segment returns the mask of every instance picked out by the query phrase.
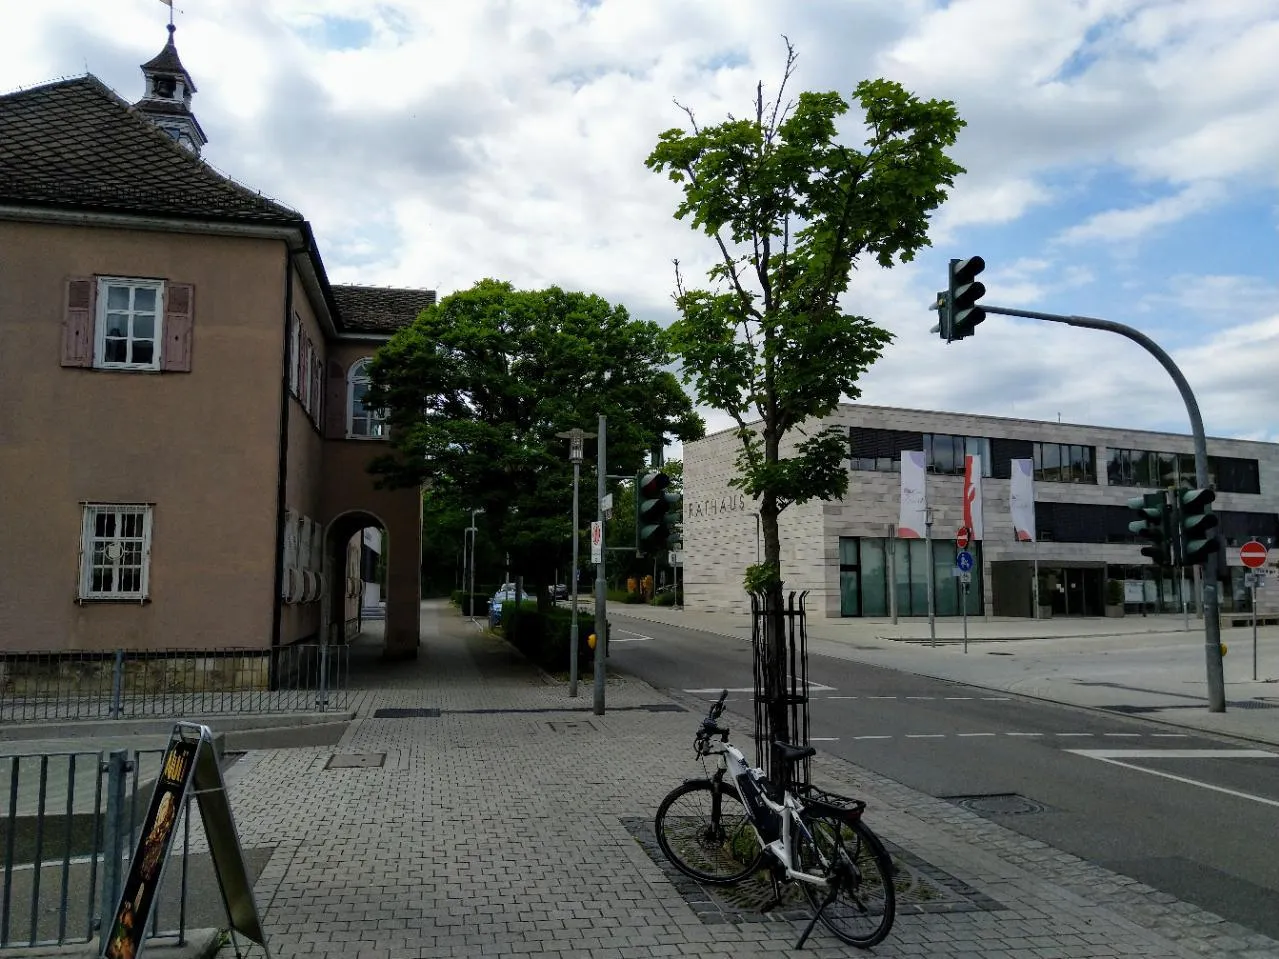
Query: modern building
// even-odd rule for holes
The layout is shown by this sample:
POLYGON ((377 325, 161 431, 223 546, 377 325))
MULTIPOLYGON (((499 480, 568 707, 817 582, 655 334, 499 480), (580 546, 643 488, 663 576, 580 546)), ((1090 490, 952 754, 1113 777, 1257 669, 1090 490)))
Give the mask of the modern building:
POLYGON ((301 214, 227 178, 200 157, 207 138, 191 110, 195 85, 179 59, 170 25, 167 45, 143 67, 144 96, 132 106, 91 75, 0 95, 0 537, 0 650, 274 648, 321 637, 340 643, 359 619, 362 529, 375 525, 385 533, 386 654, 415 657, 419 643, 421 504, 419 490, 377 490, 366 468, 385 448, 385 424, 364 402, 367 360, 390 335, 435 301, 434 291, 330 284, 310 224, 301 214))
MULTIPOLYGON (((787 506, 779 520, 785 588, 810 591, 808 609, 816 615, 878 617, 927 615, 931 542, 935 612, 941 616, 961 615, 963 595, 956 569, 955 537, 964 520, 965 465, 969 454, 980 458, 982 538, 968 547, 975 560, 966 600, 969 615, 1032 616, 1037 568, 1041 613, 1053 616, 1098 616, 1118 613, 1119 581, 1127 614, 1198 608, 1196 583, 1151 566, 1127 526, 1135 517, 1126 503, 1144 492, 1170 487, 1194 488, 1193 444, 1188 435, 846 404, 822 422, 848 434, 849 487, 843 500, 787 506), (922 538, 899 537, 902 453, 917 452, 931 527, 920 530, 922 538), (1015 460, 1030 460, 1033 477, 1034 541, 1017 541, 1011 515, 1011 475, 1015 460)), ((690 609, 746 611, 742 574, 760 550, 756 504, 729 485, 740 441, 732 429, 684 445, 684 599, 690 609)), ((1271 548, 1279 544, 1279 444, 1208 438, 1209 468, 1225 551, 1220 598, 1225 613, 1251 608, 1238 547, 1254 537, 1271 548)), ((1279 610, 1279 584, 1259 592, 1258 610, 1279 610)), ((789 436, 782 452, 793 450, 798 437, 789 436)))

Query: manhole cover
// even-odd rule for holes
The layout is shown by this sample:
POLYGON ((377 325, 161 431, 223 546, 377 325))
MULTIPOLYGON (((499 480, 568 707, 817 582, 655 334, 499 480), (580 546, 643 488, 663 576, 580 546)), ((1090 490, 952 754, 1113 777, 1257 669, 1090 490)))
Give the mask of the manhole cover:
POLYGON ((373 718, 401 719, 406 718, 439 718, 441 714, 440 708, 379 708, 373 712, 373 718))
POLYGON ((373 768, 383 766, 386 753, 353 753, 349 754, 332 754, 325 766, 326 769, 349 768, 373 768))
POLYGON ((591 722, 587 720, 585 721, 547 721, 546 725, 553 732, 562 732, 585 731, 594 732, 600 730, 591 722))
POLYGON ((1044 812, 1048 809, 1044 804, 1020 795, 1011 793, 982 795, 941 797, 947 801, 983 816, 998 816, 1031 814, 1044 812))

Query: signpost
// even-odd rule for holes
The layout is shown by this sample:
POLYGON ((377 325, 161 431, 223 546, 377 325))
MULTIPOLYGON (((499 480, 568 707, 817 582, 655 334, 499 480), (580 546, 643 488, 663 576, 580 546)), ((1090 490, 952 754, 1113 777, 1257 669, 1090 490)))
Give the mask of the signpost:
POLYGON ((1268 554, 1266 545, 1254 539, 1244 544, 1240 549, 1240 559, 1244 566, 1253 571, 1247 575, 1247 579, 1251 597, 1253 644, 1253 680, 1257 681, 1258 675, 1257 658, 1258 654, 1257 623, 1257 588, 1264 583, 1264 574, 1256 571, 1264 567, 1268 554))
POLYGON ((956 557, 955 565, 959 573, 961 604, 963 620, 964 653, 968 653, 967 608, 967 600, 974 560, 973 554, 965 549, 970 539, 970 532, 967 527, 961 527, 956 537, 956 544, 961 548, 956 557))
POLYGON ((592 521, 590 525, 591 535, 591 562, 598 565, 602 560, 603 546, 602 527, 603 523, 596 521, 592 521))
POLYGON ((236 955, 240 954, 236 931, 263 947, 268 959, 270 955, 253 896, 251 884, 209 727, 180 721, 174 727, 123 887, 113 913, 103 921, 100 956, 106 959, 132 959, 140 955, 146 942, 146 933, 153 920, 156 895, 161 886, 180 815, 189 796, 196 798, 236 955))

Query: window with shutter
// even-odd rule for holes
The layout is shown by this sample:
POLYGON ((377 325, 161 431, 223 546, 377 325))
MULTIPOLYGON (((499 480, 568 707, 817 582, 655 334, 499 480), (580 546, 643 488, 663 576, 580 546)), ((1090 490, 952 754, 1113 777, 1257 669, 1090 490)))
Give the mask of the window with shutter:
POLYGON ((102 277, 97 279, 93 365, 102 369, 150 371, 160 370, 163 345, 164 309, 164 282, 160 280, 146 280, 112 277, 102 277))
POLYGON ((165 289, 164 335, 162 350, 161 369, 171 372, 191 372, 192 365, 194 302, 194 287, 190 284, 169 282, 165 289))
POLYGON ((299 358, 301 323, 300 319, 295 312, 290 321, 289 389, 294 396, 298 396, 299 382, 299 358))

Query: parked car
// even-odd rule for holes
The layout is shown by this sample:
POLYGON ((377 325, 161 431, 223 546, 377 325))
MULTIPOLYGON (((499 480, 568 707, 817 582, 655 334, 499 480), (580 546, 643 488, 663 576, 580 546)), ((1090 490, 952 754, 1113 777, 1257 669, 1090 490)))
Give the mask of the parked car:
POLYGON ((569 586, 566 584, 557 584, 552 587, 551 594, 553 600, 567 600, 569 597, 569 586))
POLYGON ((516 598, 516 592, 513 583, 498 590, 489 601, 488 615, 490 627, 500 626, 502 605, 506 601, 514 602, 516 598))

